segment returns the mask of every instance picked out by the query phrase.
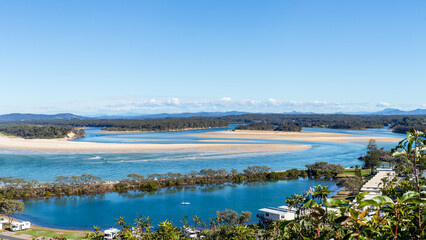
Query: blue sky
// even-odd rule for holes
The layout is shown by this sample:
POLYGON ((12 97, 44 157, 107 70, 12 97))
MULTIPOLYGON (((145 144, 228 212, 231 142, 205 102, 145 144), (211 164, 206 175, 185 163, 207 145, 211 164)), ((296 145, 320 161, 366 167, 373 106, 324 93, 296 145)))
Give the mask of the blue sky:
POLYGON ((244 0, 202 1, 198 0, 78 1, 8 1, 0 0, 0 113, 21 112, 49 113, 70 112, 81 114, 99 114, 220 111, 286 112, 291 111, 342 112, 374 111, 389 107, 405 109, 426 108, 426 1, 372 1, 368 0, 340 1, 313 0, 309 1, 256 1, 244 0))

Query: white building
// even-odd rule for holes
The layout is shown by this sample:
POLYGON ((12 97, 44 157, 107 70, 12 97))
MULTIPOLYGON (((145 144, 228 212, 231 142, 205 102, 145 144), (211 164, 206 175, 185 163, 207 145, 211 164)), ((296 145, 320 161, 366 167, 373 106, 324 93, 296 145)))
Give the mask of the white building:
POLYGON ((104 231, 104 239, 112 239, 116 238, 118 234, 120 231, 119 229, 115 228, 111 228, 104 231))
POLYGON ((260 209, 258 210, 263 213, 263 217, 266 219, 271 220, 294 220, 295 218, 296 212, 297 210, 293 208, 291 209, 286 206, 281 206, 277 208, 273 207, 268 207, 260 209))

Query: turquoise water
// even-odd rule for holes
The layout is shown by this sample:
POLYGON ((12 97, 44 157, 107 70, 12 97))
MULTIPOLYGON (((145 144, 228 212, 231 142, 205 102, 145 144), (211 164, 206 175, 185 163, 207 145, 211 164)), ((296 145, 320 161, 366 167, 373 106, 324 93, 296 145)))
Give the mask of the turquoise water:
MULTIPOLYGON (((130 173, 146 174, 174 172, 181 173, 208 168, 216 169, 223 168, 229 170, 233 168, 241 170, 254 165, 265 165, 274 170, 282 170, 294 168, 304 168, 306 164, 322 161, 340 164, 344 166, 362 165, 358 157, 365 154, 367 142, 326 143, 322 142, 266 140, 253 140, 253 142, 242 144, 265 143, 309 144, 313 147, 306 150, 293 152, 255 153, 242 153, 238 154, 209 152, 177 153, 77 153, 42 152, 23 150, 5 150, 0 153, 0 176, 10 176, 24 178, 29 180, 52 181, 58 176, 93 174, 105 180, 123 179, 130 173)), ((278 206, 283 204, 286 197, 296 192, 300 192, 320 183, 336 188, 331 182, 300 179, 301 180, 226 186, 220 186, 162 191, 154 194, 134 192, 124 194, 110 193, 93 197, 76 197, 26 201, 26 208, 22 217, 42 226, 58 227, 72 229, 91 229, 94 224, 106 228, 114 225, 114 219, 122 215, 131 221, 140 214, 152 217, 157 222, 167 219, 174 219, 177 225, 184 214, 191 217, 196 214, 207 221, 209 217, 214 217, 217 210, 232 209, 237 211, 250 210, 255 216, 257 209, 267 206, 278 206), (191 201, 191 206, 180 206, 181 201, 191 201)), ((77 141, 129 143, 195 143, 205 138, 187 136, 191 134, 232 129, 235 125, 228 128, 165 133, 102 133, 99 128, 86 128, 87 136, 77 141)), ((404 138, 404 134, 395 134, 385 129, 371 129, 364 131, 321 129, 305 129, 303 130, 404 138)), ((394 147, 396 143, 377 142, 379 146, 388 149, 394 147)))
MULTIPOLYGON (((223 168, 229 170, 233 168, 240 170, 244 169, 248 166, 259 165, 265 165, 274 170, 282 170, 294 168, 304 168, 308 164, 318 161, 325 161, 331 163, 338 163, 344 166, 351 166, 362 163, 356 159, 365 154, 367 142, 327 143, 318 142, 292 141, 253 140, 253 143, 273 143, 306 144, 312 145, 311 149, 294 152, 256 153, 225 153, 205 152, 183 153, 58 153, 48 153, 33 151, 5 151, 0 154, 0 176, 9 176, 25 178, 29 180, 50 181, 54 180, 56 176, 65 176, 87 174, 92 174, 100 177, 105 180, 115 180, 124 178, 130 173, 145 174, 175 172, 186 173, 192 170, 200 170, 206 168, 218 169, 223 168)), ((97 128, 86 129, 88 136, 78 141, 109 142, 138 141, 145 142, 150 141, 160 143, 178 143, 187 142, 192 143, 204 138, 192 137, 187 134, 223 130, 219 129, 200 130, 185 132, 159 133, 142 133, 120 134, 103 133, 97 128)), ((384 129, 372 129, 367 131, 354 131, 358 134, 369 134, 375 136, 404 137, 400 134, 395 134, 384 129)), ((329 131, 353 134, 353 131, 325 129, 304 129, 316 131, 329 131)), ((381 147, 388 149, 394 147, 397 143, 377 143, 381 147)))
POLYGON ((285 199, 293 193, 299 193, 308 190, 311 186, 320 184, 329 187, 333 190, 337 190, 336 185, 332 182, 316 180, 299 179, 295 180, 272 182, 260 182, 237 185, 223 185, 156 192, 152 194, 136 192, 121 193, 108 193, 100 196, 56 198, 50 199, 25 201, 26 209, 20 219, 28 220, 35 224, 48 227, 72 229, 93 229, 94 224, 104 229, 114 226, 116 218, 121 216, 126 218, 128 222, 133 223, 133 220, 141 214, 153 218, 153 224, 157 225, 160 221, 174 219, 174 223, 180 225, 180 221, 184 215, 192 217, 196 215, 209 224, 209 219, 214 217, 217 210, 233 209, 238 212, 247 211, 253 212, 251 221, 256 222, 256 215, 259 208, 270 206, 280 206, 285 204, 285 199), (191 205, 179 205, 183 201, 191 202, 191 205))

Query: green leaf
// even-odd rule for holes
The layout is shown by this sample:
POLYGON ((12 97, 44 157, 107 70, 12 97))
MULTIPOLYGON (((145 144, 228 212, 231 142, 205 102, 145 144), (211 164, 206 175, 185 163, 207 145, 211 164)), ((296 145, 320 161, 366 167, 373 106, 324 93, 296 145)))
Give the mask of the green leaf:
POLYGON ((404 193, 405 194, 401 197, 401 201, 404 202, 405 202, 406 199, 413 197, 417 197, 418 195, 418 193, 413 191, 411 191, 404 193))
POLYGON ((357 210, 351 208, 350 210, 349 208, 349 212, 352 218, 354 219, 358 219, 359 213, 357 210))
POLYGON ((406 203, 415 203, 419 204, 422 203, 426 203, 426 199, 422 199, 413 197, 411 198, 409 198, 404 201, 406 203))
POLYGON ((344 205, 348 203, 349 202, 345 200, 335 199, 325 199, 323 202, 324 205, 328 207, 333 207, 340 206, 344 205))
POLYGON ((317 206, 317 204, 315 200, 311 199, 303 205, 304 207, 309 208, 316 206, 317 206))
POLYGON ((377 203, 377 205, 381 206, 387 204, 392 204, 394 203, 391 198, 390 198, 386 196, 376 196, 371 199, 377 203))
POLYGON ((291 223, 292 223, 292 221, 284 220, 279 227, 280 229, 280 230, 284 231, 287 226, 291 223))
POLYGON ((403 151, 397 151, 392 154, 392 156, 397 157, 401 156, 405 156, 406 154, 405 150, 403 151))
POLYGON ((362 200, 366 194, 370 193, 370 191, 364 191, 366 192, 358 193, 356 197, 356 201, 358 202, 362 200))
POLYGON ((378 205, 376 201, 372 200, 364 200, 360 202, 359 203, 358 208, 363 208, 367 206, 373 206, 377 207, 378 205))

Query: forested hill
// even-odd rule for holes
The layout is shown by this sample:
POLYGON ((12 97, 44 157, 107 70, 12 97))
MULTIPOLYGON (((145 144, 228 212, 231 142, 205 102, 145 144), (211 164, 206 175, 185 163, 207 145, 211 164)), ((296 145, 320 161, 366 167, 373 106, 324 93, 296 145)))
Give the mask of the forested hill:
MULTIPOLYGON (((146 119, 142 120, 130 119, 96 119, 74 120, 39 121, 32 121, 26 123, 38 124, 42 125, 46 124, 50 124, 66 126, 83 127, 102 127, 102 130, 109 131, 170 131, 194 129, 216 128, 221 127, 227 127, 230 125, 227 121, 214 118, 171 118, 167 119, 146 119)), ((19 124, 25 124, 24 122, 19 124)))
POLYGON ((67 136, 71 132, 75 135, 74 138, 79 138, 85 136, 84 130, 76 128, 72 126, 52 126, 46 125, 42 126, 34 125, 26 125, 0 124, 0 133, 4 135, 9 135, 21 137, 29 139, 40 138, 63 138, 67 136))
POLYGON ((259 123, 266 123, 268 124, 288 126, 293 124, 300 127, 314 127, 323 128, 346 129, 358 129, 377 128, 390 127, 395 132, 400 133, 404 133, 412 128, 415 128, 419 130, 426 130, 426 115, 415 115, 411 116, 397 115, 388 116, 380 115, 357 115, 335 114, 245 114, 243 115, 239 115, 219 117, 218 119, 224 120, 231 123, 248 124, 256 122, 259 123))
POLYGON ((35 114, 15 113, 10 113, 12 114, 8 114, 0 115, 0 121, 26 121, 47 120, 64 120, 83 119, 87 119, 87 117, 84 117, 68 113, 56 114, 52 115, 40 114, 35 114))

